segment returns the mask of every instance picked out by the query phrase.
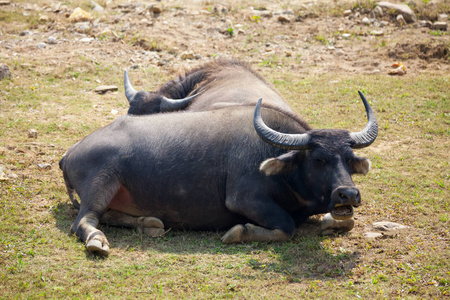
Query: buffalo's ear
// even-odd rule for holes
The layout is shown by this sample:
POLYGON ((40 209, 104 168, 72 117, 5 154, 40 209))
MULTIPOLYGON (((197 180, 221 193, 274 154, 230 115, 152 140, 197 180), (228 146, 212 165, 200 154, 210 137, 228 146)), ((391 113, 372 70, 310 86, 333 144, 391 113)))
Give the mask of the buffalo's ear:
POLYGON ((356 157, 355 159, 352 159, 351 164, 352 173, 355 174, 366 174, 370 171, 371 167, 371 162, 369 159, 357 156, 356 157))
POLYGON ((300 151, 291 151, 289 152, 274 158, 270 158, 262 162, 259 169, 267 176, 274 175, 291 172, 298 166, 299 160, 297 153, 300 151))

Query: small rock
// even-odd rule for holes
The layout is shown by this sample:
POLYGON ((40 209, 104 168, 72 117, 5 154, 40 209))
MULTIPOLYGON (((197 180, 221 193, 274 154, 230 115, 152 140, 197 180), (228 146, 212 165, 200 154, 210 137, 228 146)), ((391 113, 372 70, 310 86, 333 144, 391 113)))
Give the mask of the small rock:
POLYGON ((51 169, 51 164, 45 163, 41 164, 36 165, 40 168, 38 169, 47 170, 51 169))
POLYGON ((427 20, 420 20, 419 22, 419 26, 422 27, 426 27, 431 28, 433 24, 431 21, 427 20))
POLYGON ((252 14, 253 16, 257 16, 267 18, 272 18, 273 16, 273 12, 268 10, 252 10, 252 14))
POLYGON ((88 43, 94 40, 94 38, 86 37, 79 40, 81 41, 79 42, 88 43))
POLYGON ((396 20, 399 25, 402 26, 406 24, 406 22, 403 16, 404 15, 399 14, 398 16, 397 14, 396 20))
POLYGON ((438 21, 445 22, 449 21, 448 20, 448 15, 446 14, 439 14, 438 17, 438 21))
POLYGON ((8 181, 9 179, 4 172, 0 172, 0 181, 4 182, 2 181, 8 181))
POLYGON ((344 33, 343 35, 342 33, 342 37, 345 39, 347 39, 351 37, 351 34, 347 33, 344 33))
POLYGON ((37 48, 42 49, 46 48, 47 44, 44 42, 40 42, 42 43, 38 43, 36 46, 37 48))
POLYGON ((104 8, 97 3, 95 1, 91 0, 91 4, 93 7, 92 11, 97 12, 103 12, 104 10, 104 8))
POLYGON ((350 16, 352 13, 352 11, 350 10, 345 10, 343 14, 344 14, 344 17, 350 16))
POLYGON ((11 78, 12 75, 11 74, 9 67, 5 64, 0 64, 0 80, 3 80, 5 78, 11 78))
POLYGON ((7 177, 11 179, 17 179, 19 176, 17 174, 13 173, 9 173, 8 175, 7 173, 7 177))
POLYGON ((151 7, 151 11, 156 14, 158 14, 162 13, 163 10, 161 6, 159 5, 154 5, 151 7))
POLYGON ((57 38, 53 36, 50 36, 49 38, 48 36, 47 43, 52 45, 57 43, 57 38))
POLYGON ((180 58, 183 60, 190 59, 194 59, 195 57, 194 53, 190 52, 185 52, 181 54, 180 58))
POLYGON ((370 19, 366 17, 365 17, 362 19, 362 23, 366 25, 370 25, 371 23, 370 19))
POLYGON ((384 234, 377 232, 365 232, 363 235, 364 237, 369 238, 375 238, 380 237, 384 234))
POLYGON ((401 14, 405 20, 409 23, 413 23, 417 21, 416 17, 414 13, 410 7, 405 4, 394 4, 387 2, 379 2, 378 4, 381 8, 385 9, 389 12, 393 12, 395 14, 401 14))
POLYGON ((83 10, 79 7, 77 7, 69 17, 69 21, 72 22, 78 22, 87 21, 93 19, 92 15, 87 12, 83 10))
POLYGON ((37 138, 38 134, 36 129, 29 129, 28 132, 28 138, 37 138))
POLYGON ((375 30, 371 32, 371 35, 378 36, 383 36, 384 34, 383 30, 375 30))
POLYGON ((33 35, 32 34, 32 32, 28 30, 23 30, 25 31, 20 32, 19 36, 33 35))
POLYGON ((383 10, 380 6, 376 6, 373 10, 373 13, 374 17, 379 18, 383 17, 384 13, 383 14, 383 10))
POLYGON ((385 27, 390 23, 388 21, 380 21, 380 22, 379 26, 381 27, 385 27))
POLYGON ((280 15, 278 18, 278 21, 282 23, 289 23, 291 21, 290 18, 284 15, 280 15))
POLYGON ((118 114, 118 111, 114 109, 112 109, 111 112, 112 115, 114 115, 118 114))
POLYGON ((45 23, 49 21, 51 19, 46 15, 39 15, 39 17, 38 22, 41 23, 45 23))
POLYGON ((392 222, 385 221, 381 222, 376 222, 372 224, 372 227, 377 230, 384 231, 390 231, 407 228, 407 226, 402 225, 398 223, 392 222))
POLYGON ((447 29, 447 24, 446 22, 436 21, 438 22, 434 22, 432 26, 432 29, 439 30, 441 30, 446 31, 447 29))
POLYGON ((103 86, 98 86, 98 87, 94 89, 94 93, 95 92, 99 94, 103 94, 110 91, 117 91, 118 89, 118 87, 116 86, 111 86, 101 85, 103 86))
POLYGON ((0 6, 4 6, 12 4, 11 3, 11 1, 0 1, 0 6))

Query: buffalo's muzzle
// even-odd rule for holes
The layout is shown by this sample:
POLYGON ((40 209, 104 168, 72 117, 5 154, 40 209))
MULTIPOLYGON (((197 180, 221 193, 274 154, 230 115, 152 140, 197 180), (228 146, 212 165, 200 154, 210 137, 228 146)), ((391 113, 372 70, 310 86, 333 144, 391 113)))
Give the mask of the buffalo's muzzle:
POLYGON ((333 217, 338 220, 344 220, 349 219, 354 215, 353 207, 361 206, 361 196, 359 190, 355 187, 337 187, 332 193, 331 200, 332 198, 331 207, 331 213, 333 217))

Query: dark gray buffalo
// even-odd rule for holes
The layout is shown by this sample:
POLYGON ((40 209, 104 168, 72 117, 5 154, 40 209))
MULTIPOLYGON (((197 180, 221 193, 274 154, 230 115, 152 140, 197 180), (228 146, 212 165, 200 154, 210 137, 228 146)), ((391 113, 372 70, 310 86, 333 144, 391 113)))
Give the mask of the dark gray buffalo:
POLYGON ((109 245, 104 233, 95 228, 101 220, 107 224, 134 227, 152 235, 164 232, 164 228, 203 230, 215 230, 230 229, 222 238, 223 243, 233 243, 253 241, 285 241, 291 238, 296 227, 312 215, 330 212, 335 219, 350 219, 353 215, 353 207, 361 205, 361 195, 351 179, 352 174, 366 174, 371 166, 369 160, 355 155, 353 149, 369 146, 376 138, 378 130, 376 118, 364 96, 360 92, 368 118, 367 126, 360 132, 351 133, 345 130, 328 129, 314 130, 294 114, 272 106, 262 107, 260 100, 256 106, 234 106, 206 112, 183 112, 145 116, 121 116, 113 123, 98 130, 70 148, 60 162, 69 195, 75 190, 81 199, 81 208, 70 230, 86 243, 87 250, 105 255, 109 254, 109 245))
POLYGON ((124 78, 125 93, 130 105, 128 115, 144 115, 181 110, 194 111, 204 111, 238 105, 255 105, 258 99, 264 96, 265 105, 272 105, 287 111, 292 111, 290 107, 274 88, 269 84, 247 64, 235 59, 221 59, 207 63, 198 68, 193 69, 164 84, 161 88, 154 92, 135 90, 130 81, 127 70, 125 71, 124 78))

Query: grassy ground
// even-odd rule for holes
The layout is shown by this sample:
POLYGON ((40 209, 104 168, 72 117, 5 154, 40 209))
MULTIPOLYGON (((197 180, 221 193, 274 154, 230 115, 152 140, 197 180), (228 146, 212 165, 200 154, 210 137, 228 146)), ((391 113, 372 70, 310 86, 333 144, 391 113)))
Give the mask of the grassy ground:
MULTIPOLYGON (((99 95, 91 91, 98 81, 120 83, 123 66, 119 63, 93 63, 81 55, 71 58, 70 66, 51 66, 50 71, 43 68, 43 62, 21 57, 0 60, 10 66, 14 75, 12 79, 0 81, 0 166, 10 179, 0 182, 0 298, 8 299, 65 298, 109 298, 194 299, 217 298, 255 299, 302 298, 342 299, 353 298, 375 299, 414 298, 442 299, 450 297, 450 173, 449 162, 450 132, 450 74, 432 72, 411 74, 404 77, 389 77, 384 74, 365 76, 340 72, 305 76, 291 70, 296 58, 279 68, 271 64, 254 64, 260 71, 313 127, 342 128, 354 131, 362 129, 366 122, 362 103, 356 94, 358 89, 363 91, 375 110, 380 126, 379 136, 374 145, 356 152, 373 160, 372 171, 367 175, 354 178, 363 196, 364 205, 356 210, 356 227, 350 234, 336 236, 319 236, 317 219, 313 219, 300 228, 292 240, 285 243, 254 243, 238 245, 225 245, 220 242, 221 232, 170 232, 163 238, 151 239, 132 230, 101 226, 111 245, 111 255, 105 259, 88 254, 82 243, 68 233, 76 212, 69 202, 58 165, 59 159, 71 145, 93 131, 117 118, 110 110, 118 110, 118 115, 126 113, 127 105, 122 86, 117 93, 99 95), (367 239, 363 235, 375 221, 392 221, 407 225, 408 229, 385 234, 381 238, 367 239), (38 139, 28 138, 29 129, 37 129, 38 139), (41 168, 42 164, 50 164, 50 168, 41 168)), ((139 70, 142 78, 156 84, 174 78, 170 73, 159 73, 150 67, 139 70)))

